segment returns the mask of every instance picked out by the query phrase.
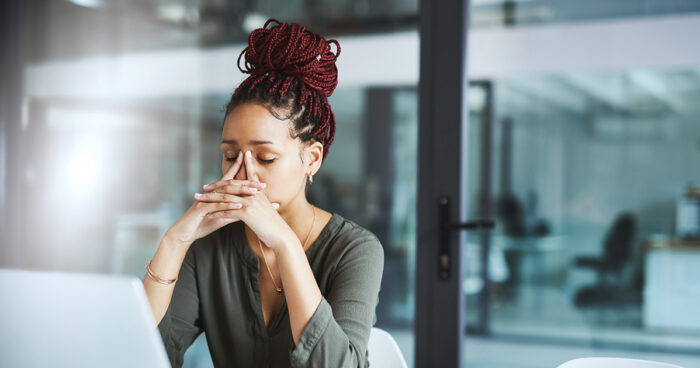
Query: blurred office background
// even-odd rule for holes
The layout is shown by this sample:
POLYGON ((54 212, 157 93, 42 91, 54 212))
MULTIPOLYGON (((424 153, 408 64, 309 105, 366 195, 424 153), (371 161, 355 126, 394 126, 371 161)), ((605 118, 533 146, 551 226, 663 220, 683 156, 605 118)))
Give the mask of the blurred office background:
MULTIPOLYGON (((690 367, 700 364, 700 231, 700 0, 520 0, 472 0, 468 61, 470 80, 469 169, 470 215, 495 217, 498 227, 490 233, 472 235, 464 245, 464 292, 467 299, 466 367, 551 367, 578 356, 605 355, 656 359, 690 367)), ((225 102, 243 77, 235 65, 248 33, 270 17, 299 23, 340 42, 339 85, 330 100, 337 118, 337 133, 331 152, 310 189, 312 203, 362 224, 380 236, 387 258, 376 325, 392 333, 412 366, 414 303, 419 16, 417 0, 247 1, 211 0, 33 0, 5 2, 3 10, 2 100, 0 140, 0 201, 2 232, 0 267, 129 274, 141 277, 163 234, 191 204, 193 193, 221 176, 220 132, 225 102)), ((212 367, 203 334, 186 354, 188 367, 212 367)))

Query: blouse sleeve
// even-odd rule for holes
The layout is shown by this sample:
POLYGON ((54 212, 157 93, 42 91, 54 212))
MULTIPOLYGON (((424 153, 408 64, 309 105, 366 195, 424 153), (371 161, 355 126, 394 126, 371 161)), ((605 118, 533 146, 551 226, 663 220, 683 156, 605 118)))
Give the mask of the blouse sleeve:
POLYGON ((197 288, 193 255, 192 250, 194 242, 188 250, 182 264, 174 289, 171 301, 165 314, 158 326, 172 367, 177 368, 182 367, 186 350, 203 330, 199 316, 199 296, 197 288))
POLYGON ((292 340, 290 352, 291 367, 367 367, 367 347, 371 328, 376 322, 375 310, 378 303, 378 297, 383 270, 384 260, 383 247, 374 235, 354 240, 349 245, 346 252, 342 255, 330 282, 330 290, 327 296, 323 297, 319 305, 304 329, 295 347, 292 340))

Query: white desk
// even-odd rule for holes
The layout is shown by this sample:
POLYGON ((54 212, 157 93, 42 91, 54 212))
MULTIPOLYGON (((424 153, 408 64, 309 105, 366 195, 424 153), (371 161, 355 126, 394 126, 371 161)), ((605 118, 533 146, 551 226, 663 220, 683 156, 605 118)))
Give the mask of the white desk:
POLYGON ((645 253, 645 280, 643 310, 643 323, 646 328, 700 329, 700 275, 700 246, 694 246, 677 242, 668 242, 656 247, 648 247, 645 253))

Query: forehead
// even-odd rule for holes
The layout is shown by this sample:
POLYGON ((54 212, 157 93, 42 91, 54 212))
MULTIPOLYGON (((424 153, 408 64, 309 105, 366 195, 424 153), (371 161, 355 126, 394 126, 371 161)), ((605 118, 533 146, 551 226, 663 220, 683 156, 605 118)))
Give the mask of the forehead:
POLYGON ((289 134, 288 126, 289 122, 285 120, 279 120, 273 115, 262 105, 250 103, 245 103, 238 106, 228 114, 225 120, 222 135, 222 141, 235 141, 240 146, 254 140, 263 141, 272 141, 274 145, 282 146, 293 142, 289 134))

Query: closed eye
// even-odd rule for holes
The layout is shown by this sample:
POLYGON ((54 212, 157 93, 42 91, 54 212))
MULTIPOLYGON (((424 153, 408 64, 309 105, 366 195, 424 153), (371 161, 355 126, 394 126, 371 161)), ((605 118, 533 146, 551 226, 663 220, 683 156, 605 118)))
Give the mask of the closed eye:
MULTIPOLYGON (((275 161, 276 159, 265 160, 263 159, 258 158, 258 160, 264 164, 269 164, 275 161)), ((226 161, 231 162, 235 161, 236 159, 236 157, 225 157, 226 161)))

